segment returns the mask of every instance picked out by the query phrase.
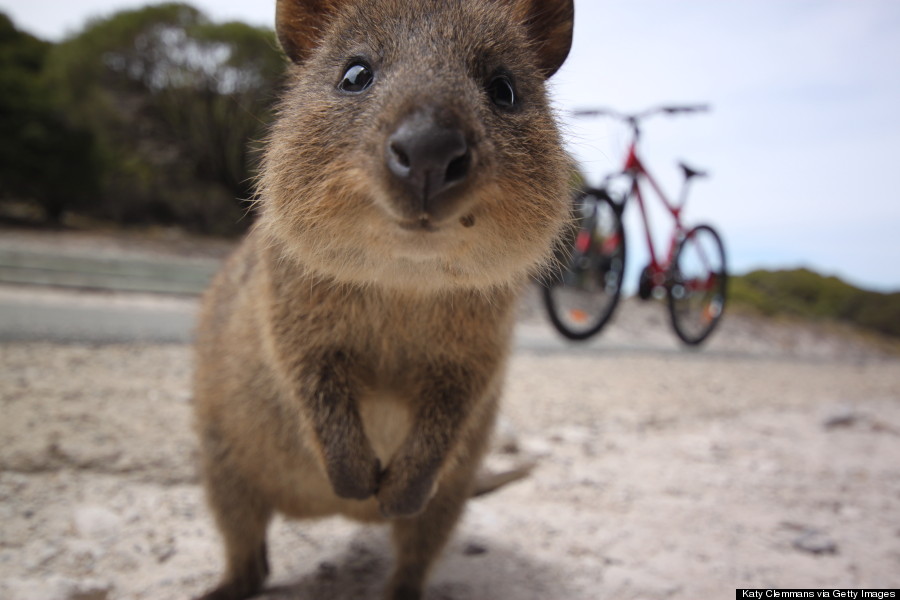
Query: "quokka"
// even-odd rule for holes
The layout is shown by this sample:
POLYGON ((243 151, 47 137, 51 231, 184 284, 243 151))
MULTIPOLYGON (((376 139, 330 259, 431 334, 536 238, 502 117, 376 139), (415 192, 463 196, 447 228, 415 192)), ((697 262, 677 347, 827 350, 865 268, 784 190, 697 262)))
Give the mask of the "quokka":
POLYGON ((268 572, 265 530, 275 511, 297 519, 339 514, 363 521, 391 523, 397 560, 385 594, 393 600, 421 598, 425 579, 467 501, 496 416, 520 286, 545 262, 568 217, 570 168, 546 97, 545 82, 561 65, 570 50, 574 13, 572 0, 277 0, 277 36, 293 66, 265 154, 258 188, 259 220, 206 292, 197 333, 195 404, 207 498, 224 541, 227 570, 219 586, 206 594, 205 599, 243 599, 260 591, 268 572))

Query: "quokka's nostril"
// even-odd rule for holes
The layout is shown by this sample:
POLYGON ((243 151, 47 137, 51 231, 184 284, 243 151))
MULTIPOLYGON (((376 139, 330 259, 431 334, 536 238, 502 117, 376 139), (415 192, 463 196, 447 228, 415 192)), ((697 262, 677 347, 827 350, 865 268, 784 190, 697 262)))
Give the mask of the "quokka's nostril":
POLYGON ((463 179, 468 175, 470 160, 470 155, 468 151, 465 151, 462 155, 452 160, 448 165, 445 174, 445 182, 449 184, 463 179))
POLYGON ((402 167, 407 169, 411 166, 410 159, 406 152, 402 149, 398 143, 395 142, 390 144, 390 151, 392 152, 397 164, 402 167))

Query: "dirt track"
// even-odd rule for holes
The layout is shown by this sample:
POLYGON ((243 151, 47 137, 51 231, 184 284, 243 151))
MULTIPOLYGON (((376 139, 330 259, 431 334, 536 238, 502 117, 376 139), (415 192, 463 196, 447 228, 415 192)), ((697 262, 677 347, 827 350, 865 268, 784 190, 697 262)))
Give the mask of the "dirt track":
MULTIPOLYGON (((884 356, 860 343, 819 331, 731 317, 708 349, 700 353, 677 350, 659 307, 626 306, 611 330, 596 344, 572 349, 556 341, 537 314, 524 313, 521 338, 539 341, 521 346, 511 362, 504 412, 504 441, 514 432, 517 450, 490 457, 495 467, 536 458, 539 465, 530 478, 473 502, 433 576, 427 598, 457 600, 731 598, 735 587, 900 587, 900 360, 884 356)), ((214 583, 220 568, 219 547, 196 480, 190 422, 190 350, 182 345, 61 345, 17 342, 0 345, 0 599, 188 598, 214 583)), ((375 598, 391 564, 387 532, 334 519, 315 523, 276 522, 270 531, 274 574, 265 598, 375 598)))

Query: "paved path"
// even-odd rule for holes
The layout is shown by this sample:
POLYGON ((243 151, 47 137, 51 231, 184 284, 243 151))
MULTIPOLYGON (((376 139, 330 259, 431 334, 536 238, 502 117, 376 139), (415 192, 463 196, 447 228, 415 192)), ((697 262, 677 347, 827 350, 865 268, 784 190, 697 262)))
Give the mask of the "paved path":
POLYGON ((197 301, 194 297, 170 297, 141 294, 97 293, 66 291, 47 288, 0 286, 0 341, 33 340, 64 342, 110 343, 139 341, 146 342, 188 342, 191 337, 197 301))
POLYGON ((64 247, 51 245, 25 244, 18 246, 0 244, 0 340, 35 340, 100 343, 137 341, 158 342, 188 342, 191 337, 198 297, 221 264, 218 259, 116 251, 104 251, 89 247, 64 247))
MULTIPOLYGON (((154 243, 72 237, 24 236, 0 235, 0 341, 33 340, 72 343, 162 342, 167 343, 191 342, 199 293, 204 289, 230 246, 226 243, 183 241, 154 243)), ((516 336, 516 347, 549 355, 646 354, 689 355, 695 351, 680 346, 671 330, 664 307, 655 302, 643 303, 632 299, 621 303, 611 323, 596 337, 585 343, 571 343, 561 338, 548 324, 536 289, 530 289, 523 301, 516 336)), ((804 359, 829 359, 836 356, 869 355, 872 349, 856 336, 835 339, 825 327, 759 320, 729 312, 702 352, 724 359, 791 357, 803 348, 804 359)))
POLYGON ((39 285, 63 288, 194 295, 200 293, 208 284, 211 277, 219 267, 220 261, 209 258, 181 258, 169 256, 134 256, 92 252, 83 250, 76 252, 63 252, 57 249, 15 249, 0 247, 0 283, 10 284, 39 285))

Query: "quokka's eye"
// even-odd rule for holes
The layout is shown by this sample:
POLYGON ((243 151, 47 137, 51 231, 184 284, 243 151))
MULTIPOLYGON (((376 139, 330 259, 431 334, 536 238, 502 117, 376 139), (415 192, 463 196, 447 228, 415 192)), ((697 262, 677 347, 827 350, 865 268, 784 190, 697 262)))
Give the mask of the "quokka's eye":
POLYGON ((486 89, 491 100, 497 107, 505 109, 510 109, 515 107, 518 100, 513 83, 509 77, 505 75, 497 75, 488 82, 486 89))
POLYGON ((361 93, 370 87, 374 80, 374 74, 371 68, 363 62, 354 62, 346 70, 338 86, 341 91, 349 93, 361 93))

